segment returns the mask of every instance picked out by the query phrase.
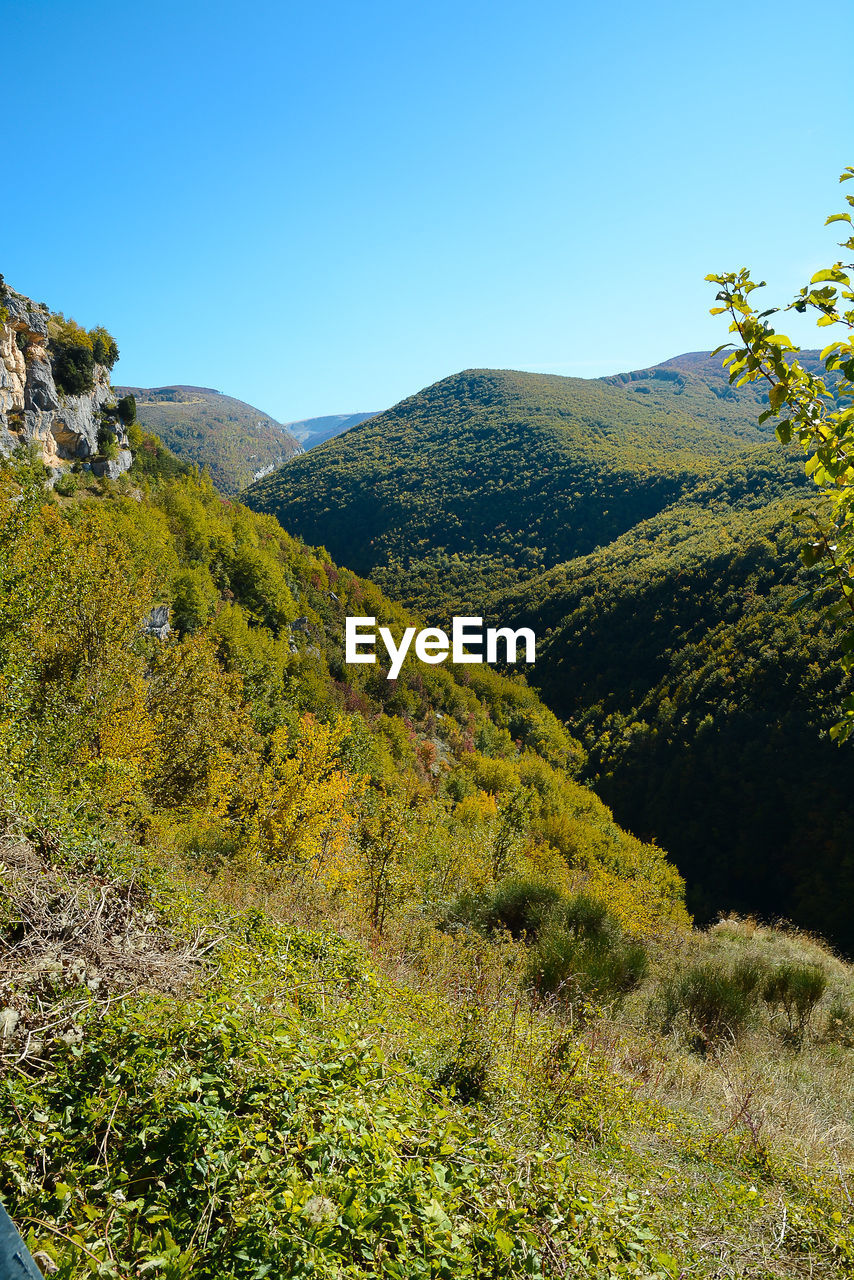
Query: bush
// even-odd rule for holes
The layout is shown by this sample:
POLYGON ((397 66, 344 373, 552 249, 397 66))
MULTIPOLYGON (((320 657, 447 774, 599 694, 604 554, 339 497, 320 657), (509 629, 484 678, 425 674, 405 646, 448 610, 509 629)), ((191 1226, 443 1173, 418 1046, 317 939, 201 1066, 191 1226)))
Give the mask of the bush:
POLYGON ((482 1009, 472 1004, 463 1007, 460 1013, 460 1039, 453 1056, 443 1065, 436 1077, 436 1086, 450 1090, 463 1103, 476 1102, 483 1098, 487 1091, 492 1060, 492 1050, 482 1009))
POLYGON ((438 923, 440 928, 451 931, 462 928, 470 928, 482 933, 488 933, 488 918, 491 905, 491 896, 485 892, 464 892, 452 904, 438 923))
POLYGON ((530 879, 512 878, 498 884, 486 909, 485 924, 492 933, 503 926, 516 940, 524 935, 534 940, 550 916, 554 914, 561 901, 561 895, 557 889, 541 881, 530 879))
POLYGON ((602 942, 619 936, 620 932, 618 923, 603 903, 585 894, 581 894, 567 901, 561 912, 563 927, 575 937, 584 937, 592 941, 597 940, 602 942))
POLYGON ((101 456, 107 458, 116 458, 118 453, 117 438, 116 434, 112 427, 103 423, 98 429, 97 437, 98 451, 101 456))
POLYGON ((89 335, 94 362, 112 369, 118 358, 119 352, 116 341, 105 328, 99 326, 90 331, 89 335))
POLYGON ((598 938, 584 936, 557 925, 552 925, 543 931, 532 951, 526 967, 526 984, 541 996, 557 996, 570 1002, 581 999, 619 1000, 642 982, 648 971, 648 958, 644 945, 623 936, 616 926, 598 938))
POLYGON ((827 1013, 827 1018, 822 1038, 825 1042, 838 1044, 848 1048, 854 1048, 854 1006, 840 994, 837 994, 830 1003, 827 1013))
POLYGON ((79 483, 77 475, 70 472, 66 472, 58 477, 54 485, 54 491, 61 496, 65 497, 69 497, 76 492, 79 483))
POLYGON ((67 395, 80 395, 92 391, 94 384, 94 367, 95 363, 88 335, 70 321, 62 329, 51 338, 50 347, 51 361, 54 380, 58 389, 67 395))
POLYGON ((60 313, 49 320, 50 352, 54 380, 58 389, 65 394, 72 395, 85 394, 93 389, 96 364, 112 368, 119 354, 116 342, 104 328, 98 327, 88 332, 71 319, 66 320, 60 313))
POLYGON ((466 926, 486 935, 505 929, 517 940, 524 937, 529 941, 534 940, 547 921, 558 913, 563 900, 559 891, 541 880, 513 877, 498 883, 491 892, 463 893, 450 907, 441 923, 442 927, 466 926))
POLYGON ((755 1016, 763 971, 756 961, 742 961, 731 967, 710 961, 696 965, 664 987, 664 1030, 670 1030, 679 1018, 683 1017, 690 1031, 690 1037, 694 1047, 703 1050, 725 1037, 736 1039, 755 1016))
POLYGON ((126 428, 131 426, 137 421, 137 408, 135 398, 133 394, 129 394, 119 399, 117 403, 116 409, 119 419, 126 428))
POLYGON ((766 978, 762 991, 763 999, 770 1005, 782 1009, 786 1018, 788 1037, 798 1043, 808 1030, 815 1009, 825 993, 828 981, 826 972, 819 965, 790 962, 776 967, 766 978))

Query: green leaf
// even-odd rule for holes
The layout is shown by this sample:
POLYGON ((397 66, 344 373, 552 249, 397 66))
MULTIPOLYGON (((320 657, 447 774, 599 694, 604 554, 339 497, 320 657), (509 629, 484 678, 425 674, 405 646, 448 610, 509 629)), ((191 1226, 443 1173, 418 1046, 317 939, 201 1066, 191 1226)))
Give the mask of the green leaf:
POLYGON ((814 274, 810 281, 810 284, 815 284, 827 281, 849 284, 850 282, 848 275, 838 266, 821 270, 814 274))
POLYGON ((513 1239, 505 1230, 499 1227, 495 1233, 495 1243, 503 1255, 508 1256, 512 1253, 513 1247, 513 1239))
POLYGON ((776 413, 786 398, 786 393, 787 389, 784 383, 778 383, 770 388, 769 399, 772 411, 776 413))

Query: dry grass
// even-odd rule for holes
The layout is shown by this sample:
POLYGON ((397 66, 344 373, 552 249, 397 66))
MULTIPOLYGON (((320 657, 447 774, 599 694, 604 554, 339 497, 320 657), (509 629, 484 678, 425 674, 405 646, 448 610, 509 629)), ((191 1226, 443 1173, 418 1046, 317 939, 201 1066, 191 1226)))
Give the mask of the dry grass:
POLYGON ((105 1009, 119 996, 136 991, 156 991, 175 996, 196 978, 203 951, 202 939, 190 944, 172 935, 149 908, 146 893, 135 884, 60 869, 21 836, 7 831, 0 839, 0 885, 3 903, 0 919, 0 1068, 36 1069, 46 1066, 52 1042, 77 1043, 83 1036, 79 1021, 84 1010, 105 1009))
POLYGON ((696 1114, 721 1131, 739 1134, 746 1145, 778 1151, 804 1168, 824 1169, 838 1180, 841 1195, 850 1203, 848 1177, 854 1162, 854 1048, 834 1041, 831 1013, 835 999, 854 1007, 854 971, 823 942, 799 930, 782 925, 770 926, 732 917, 663 949, 655 958, 653 976, 633 998, 622 1015, 604 1019, 593 1033, 616 1069, 641 1084, 646 1095, 696 1114), (795 963, 820 966, 828 975, 828 986, 800 1046, 787 1040, 772 1013, 761 1009, 758 1023, 736 1039, 722 1040, 705 1057, 693 1052, 675 1035, 660 1034, 649 1018, 658 982, 691 962, 710 959, 756 958, 768 965, 795 963))

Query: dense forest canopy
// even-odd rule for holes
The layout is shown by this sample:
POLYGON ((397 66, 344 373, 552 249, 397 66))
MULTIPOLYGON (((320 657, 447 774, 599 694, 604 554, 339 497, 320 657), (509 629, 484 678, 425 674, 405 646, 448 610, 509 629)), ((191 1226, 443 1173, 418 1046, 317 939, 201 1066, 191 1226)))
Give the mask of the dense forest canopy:
POLYGON ((599 551, 562 565, 496 602, 495 611, 535 627, 541 637, 538 664, 531 677, 550 706, 567 720, 589 749, 590 777, 630 829, 659 839, 672 853, 690 884, 689 899, 702 918, 712 918, 722 906, 791 917, 854 948, 849 915, 850 833, 853 821, 849 760, 826 735, 847 688, 839 666, 838 637, 822 612, 820 583, 800 563, 801 536, 792 519, 808 490, 800 461, 770 445, 700 486, 694 494, 599 551))
POLYGON ((474 370, 445 379, 254 484, 246 494, 250 506, 276 514, 285 527, 313 542, 323 542, 337 558, 380 582, 392 594, 426 612, 460 613, 480 605, 494 589, 602 545, 664 508, 713 469, 715 460, 768 438, 757 426, 757 392, 737 393, 695 358, 683 357, 684 369, 674 363, 613 378, 590 380, 504 371, 474 370))

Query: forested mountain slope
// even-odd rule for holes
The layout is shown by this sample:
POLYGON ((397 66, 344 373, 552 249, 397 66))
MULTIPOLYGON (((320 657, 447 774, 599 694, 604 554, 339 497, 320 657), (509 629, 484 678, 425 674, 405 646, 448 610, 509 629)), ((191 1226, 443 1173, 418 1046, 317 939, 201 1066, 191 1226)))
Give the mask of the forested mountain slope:
POLYGON ((590 778, 629 829, 662 842, 689 880, 691 905, 707 918, 723 907, 791 917, 854 950, 849 904, 854 890, 850 843, 854 817, 850 754, 824 736, 847 689, 841 678, 835 636, 818 607, 816 578, 802 568, 798 552, 804 538, 793 525, 791 513, 811 499, 800 461, 771 444, 725 467, 683 500, 594 553, 557 567, 494 603, 495 615, 533 626, 540 638, 537 665, 530 676, 550 706, 570 724, 589 750, 590 778))
POLYGON ((362 573, 370 573, 393 594, 425 610, 453 612, 484 599, 492 589, 601 546, 668 505, 702 477, 712 473, 715 460, 768 437, 756 426, 755 394, 725 393, 694 372, 663 367, 596 381, 508 371, 472 370, 443 380, 252 485, 245 496, 250 506, 275 514, 285 527, 313 542, 322 541, 336 557, 362 573))
POLYGON ((139 422, 160 438, 180 458, 199 467, 208 469, 215 484, 225 494, 235 494, 259 475, 276 468, 301 451, 301 446, 284 426, 253 406, 209 388, 178 385, 154 388, 126 387, 116 388, 119 395, 134 394, 139 422))

